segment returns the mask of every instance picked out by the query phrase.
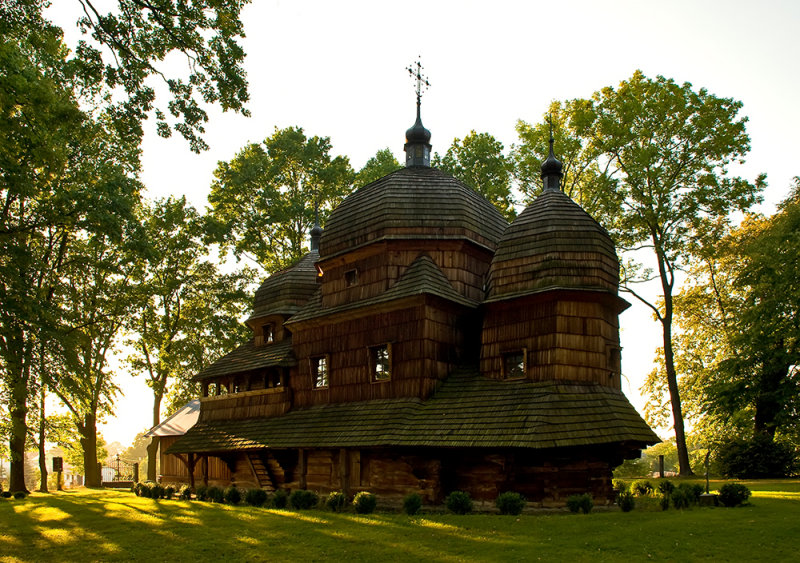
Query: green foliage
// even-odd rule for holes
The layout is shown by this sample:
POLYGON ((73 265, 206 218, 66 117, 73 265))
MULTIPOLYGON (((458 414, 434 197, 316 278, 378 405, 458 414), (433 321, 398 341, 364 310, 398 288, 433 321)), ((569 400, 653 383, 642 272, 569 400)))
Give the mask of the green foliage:
POLYGON ((6 499, 11 498, 12 494, 10 491, 2 491, 2 493, 0 493, 0 497, 4 498, 6 499))
POLYGON ((239 489, 235 485, 231 485, 225 489, 224 494, 224 500, 227 504, 236 505, 240 503, 242 499, 242 495, 239 489))
POLYGON ((447 495, 445 500, 445 504, 448 510, 456 514, 467 514, 471 512, 473 508, 473 502, 468 492, 460 491, 454 491, 447 495))
POLYGON ((635 498, 632 493, 627 491, 623 491, 618 495, 617 499, 617 503, 620 508, 623 512, 628 512, 632 511, 635 507, 635 498))
POLYGON ((793 447, 786 443, 773 440, 762 433, 749 439, 734 439, 720 446, 716 454, 717 461, 721 471, 724 475, 736 478, 754 478, 785 477, 794 474, 797 470, 797 456, 793 447))
POLYGON ((358 188, 362 187, 387 175, 398 170, 401 166, 390 149, 386 148, 380 150, 366 162, 364 166, 355 176, 354 185, 358 188))
POLYGON ((573 495, 569 496, 566 502, 567 508, 573 513, 583 512, 583 514, 588 514, 594 508, 592 495, 588 493, 578 495, 573 495))
POLYGON ((618 495, 622 493, 628 492, 630 489, 629 485, 626 481, 622 479, 614 478, 612 481, 612 488, 618 495))
POLYGON ((150 498, 156 499, 160 499, 164 497, 165 492, 165 488, 161 485, 157 483, 153 483, 150 487, 150 498))
POLYGON ((183 484, 177 491, 178 498, 181 500, 191 500, 192 496, 192 491, 191 487, 187 484, 183 484))
POLYGON ((163 488, 162 498, 169 500, 171 500, 175 494, 175 487, 171 485, 167 486, 163 488))
POLYGON ((220 242, 224 249, 231 248, 237 257, 250 256, 269 272, 281 269, 301 258, 308 251, 305 242, 314 220, 315 205, 319 206, 320 219, 322 224, 330 212, 352 189, 353 173, 347 157, 330 157, 331 143, 328 137, 306 137, 301 127, 292 127, 278 130, 260 144, 249 144, 228 162, 220 162, 214 174, 215 178, 209 196, 210 210, 207 217, 212 240, 220 242))
POLYGON ((225 499, 225 489, 217 486, 209 486, 206 493, 209 501, 216 503, 223 503, 225 499))
POLYGON ((496 499, 495 503, 501 514, 519 515, 522 511, 525 505, 525 498, 520 494, 512 491, 508 491, 500 494, 496 499))
POLYGON ((659 504, 661 508, 661 509, 665 511, 669 509, 670 504, 671 500, 671 496, 672 492, 668 495, 662 495, 659 499, 659 504))
POLYGON ((371 514, 375 510, 377 503, 377 497, 372 493, 365 491, 361 491, 355 495, 352 504, 357 514, 371 514))
POLYGON ((21 500, 26 498, 28 494, 24 491, 17 491, 13 493, 13 498, 17 500, 21 500))
POLYGON ((202 485, 197 487, 196 486, 195 496, 196 500, 201 501, 209 501, 208 487, 202 485))
POLYGON ((285 509, 288 503, 289 496, 286 491, 282 489, 278 489, 273 493, 271 501, 272 506, 277 509, 285 509))
POLYGON ((417 493, 410 493, 404 497, 403 502, 403 511, 408 515, 413 515, 418 514, 422 507, 422 497, 417 493))
POLYGON ((260 488, 253 489, 249 489, 245 492, 244 499, 245 503, 251 506, 260 507, 264 505, 267 502, 268 498, 267 492, 260 488))
POLYGON ((658 484, 658 490, 661 495, 665 496, 669 496, 675 489, 675 485, 671 481, 665 480, 661 480, 658 484))
POLYGON ((669 495, 672 504, 675 509, 681 509, 688 508, 694 501, 694 496, 691 490, 683 487, 678 487, 672 491, 669 495))
POLYGON ((744 485, 736 483, 725 483, 719 490, 719 499, 722 504, 727 507, 735 507, 744 504, 749 498, 751 494, 750 490, 744 485))
POLYGON ((313 491, 299 489, 294 491, 293 491, 289 497, 289 503, 291 507, 297 510, 304 510, 316 507, 319 501, 319 496, 313 491))
POLYGON ((614 471, 614 476, 620 478, 625 478, 640 477, 650 473, 650 464, 646 459, 640 458, 634 459, 627 459, 619 466, 614 471))
POLYGON ((644 479, 640 479, 635 481, 631 484, 631 491, 638 496, 647 496, 652 494, 654 489, 652 484, 650 480, 644 479))
POLYGON ((511 190, 511 165, 503 153, 503 144, 487 133, 477 133, 473 130, 462 140, 456 138, 441 159, 438 154, 434 155, 432 165, 455 177, 490 201, 510 221, 515 215, 511 190))
POLYGON ((331 492, 328 496, 326 500, 326 506, 334 512, 339 512, 345 507, 346 503, 346 498, 344 494, 340 492, 331 492))

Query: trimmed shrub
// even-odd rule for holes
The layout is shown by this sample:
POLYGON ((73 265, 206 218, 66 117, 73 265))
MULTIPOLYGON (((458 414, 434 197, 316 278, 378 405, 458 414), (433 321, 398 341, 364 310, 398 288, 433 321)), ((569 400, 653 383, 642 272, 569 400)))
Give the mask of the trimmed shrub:
POLYGON ((311 509, 317 505, 319 501, 319 497, 315 492, 306 490, 299 489, 292 492, 289 498, 289 503, 292 508, 299 510, 311 509))
POLYGON ((665 496, 669 496, 675 489, 675 485, 671 481, 666 480, 658 482, 658 492, 665 496))
POLYGON ((173 497, 175 493, 175 489, 173 485, 169 485, 163 488, 162 498, 169 500, 171 500, 173 497))
POLYGON ((377 497, 373 494, 367 491, 363 491, 356 494, 352 503, 356 512, 359 514, 371 514, 375 510, 377 503, 377 497))
POLYGON ((215 503, 223 503, 225 498, 225 491, 221 487, 213 486, 209 486, 207 492, 208 500, 215 503))
POLYGON ((797 469, 797 460, 795 451, 790 445, 779 441, 775 441, 764 435, 758 435, 748 439, 736 439, 722 445, 719 449, 716 458, 721 472, 725 475, 739 479, 752 478, 784 477, 792 475, 797 469))
POLYGON ((259 507, 263 506, 266 502, 268 498, 267 492, 259 488, 249 489, 245 492, 244 499, 245 503, 251 506, 259 507))
POLYGON ((682 483, 678 486, 678 490, 682 490, 689 504, 698 504, 700 497, 704 492, 704 487, 698 484, 682 483))
POLYGON ((680 487, 673 490, 669 496, 673 506, 676 509, 684 509, 689 507, 692 502, 693 494, 688 488, 680 487))
POLYGON ((719 499, 722 504, 727 507, 735 507, 744 504, 750 496, 751 494, 750 490, 744 485, 736 483, 725 483, 719 490, 719 499))
POLYGON ((197 487, 195 492, 195 496, 196 500, 201 501, 209 501, 208 488, 207 486, 201 486, 197 487))
POLYGON ((177 493, 179 500, 191 500, 192 494, 192 489, 188 484, 184 484, 178 489, 177 493))
POLYGON ((334 512, 339 512, 344 509, 346 502, 346 498, 344 494, 340 492, 331 492, 328 496, 326 500, 326 506, 334 512))
POLYGON ((510 515, 519 515, 522 511, 525 505, 525 499, 521 494, 510 491, 499 494, 495 502, 495 503, 501 514, 510 515))
POLYGON ((661 509, 665 511, 669 509, 670 504, 671 494, 669 495, 662 495, 659 500, 659 502, 661 509))
POLYGON ((239 490, 235 485, 230 485, 224 492, 224 499, 226 503, 233 505, 239 504, 242 498, 241 492, 239 490))
POLYGON ((164 487, 156 483, 150 484, 150 498, 157 499, 163 498, 164 491, 164 487))
POLYGON ((567 498, 567 507, 571 512, 576 513, 580 511, 587 515, 593 509, 593 498, 588 492, 580 495, 573 495, 567 498))
POLYGON ((286 509, 288 502, 288 495, 286 491, 282 489, 277 489, 272 496, 271 503, 274 508, 279 509, 286 509))
POLYGON ((422 500, 421 496, 417 493, 410 493, 404 497, 403 502, 403 511, 408 515, 413 515, 417 514, 421 510, 422 504, 422 500))
POLYGON ((652 484, 649 480, 645 479, 640 479, 635 481, 631 484, 631 488, 632 492, 638 496, 647 496, 651 495, 654 489, 652 484))
POLYGON ((630 490, 629 484, 625 481, 621 479, 616 479, 612 479, 612 487, 618 496, 625 492, 629 492, 630 490))
POLYGON ((25 491, 15 491, 13 494, 13 498, 17 500, 21 500, 26 498, 27 494, 25 491))
POLYGON ((460 491, 452 491, 446 498, 446 505, 447 509, 456 514, 467 514, 471 512, 473 508, 473 502, 468 492, 460 491))
POLYGON ((7 491, 3 491, 0 495, 2 498, 6 498, 7 499, 12 497, 11 492, 7 491))
POLYGON ((624 512, 628 512, 632 511, 635 507, 635 497, 630 491, 626 491, 619 494, 617 502, 620 509, 624 512))

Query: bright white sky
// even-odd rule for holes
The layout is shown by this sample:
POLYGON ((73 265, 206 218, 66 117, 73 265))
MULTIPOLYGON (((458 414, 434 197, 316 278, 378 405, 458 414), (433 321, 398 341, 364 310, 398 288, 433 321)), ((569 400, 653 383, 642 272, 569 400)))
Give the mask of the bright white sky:
MULTIPOLYGON (((212 149, 198 156, 190 152, 182 138, 159 139, 150 123, 144 146, 143 179, 151 196, 184 195, 196 206, 203 209, 218 160, 229 160, 245 143, 261 141, 277 128, 300 125, 308 135, 330 136, 334 155, 347 155, 356 171, 378 150, 389 146, 401 163, 405 130, 414 123, 415 102, 412 83, 405 70, 419 55, 432 86, 423 99, 422 120, 432 134, 433 150, 443 154, 455 137, 462 138, 472 130, 491 133, 509 148, 516 140, 516 120, 539 121, 551 101, 590 96, 594 91, 629 78, 638 67, 649 77, 661 75, 743 101, 753 148, 739 173, 752 180, 760 172, 768 173, 767 211, 787 195, 792 176, 799 175, 798 152, 800 73, 796 72, 800 54, 800 3, 795 0, 634 1, 479 1, 381 2, 256 0, 244 10, 251 118, 212 111, 205 138, 212 149)), ((638 390, 650 367, 661 332, 644 307, 636 303, 621 316, 623 355, 623 390, 639 410, 644 403, 638 390)), ((117 417, 101 427, 106 440, 129 443, 136 433, 150 426, 152 397, 143 381, 120 373, 118 380, 125 394, 117 403, 117 417)))

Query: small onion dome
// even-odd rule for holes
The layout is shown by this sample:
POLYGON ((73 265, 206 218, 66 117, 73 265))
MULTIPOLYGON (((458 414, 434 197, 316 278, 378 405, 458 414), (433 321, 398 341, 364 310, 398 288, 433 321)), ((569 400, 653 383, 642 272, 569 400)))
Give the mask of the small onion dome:
POLYGON ((248 321, 272 315, 291 315, 297 312, 309 299, 318 287, 317 279, 318 273, 315 266, 320 254, 314 250, 304 256, 292 266, 276 273, 267 278, 261 285, 255 294, 253 313, 248 321))
POLYGON ((431 148, 430 141, 432 133, 423 126, 420 115, 420 106, 418 102, 416 120, 414 125, 406 131, 406 142, 404 146, 404 150, 406 154, 406 167, 430 167, 430 154, 431 148))
POLYGON ((508 223, 494 206, 479 194, 454 178, 436 169, 419 167, 401 169, 361 188, 349 195, 330 215, 320 242, 320 258, 325 259, 370 243, 393 239, 416 240, 432 240, 453 239, 468 240, 494 251, 508 223))
POLYGON ((608 234, 592 217, 560 190, 544 192, 515 219, 503 235, 491 264, 488 300, 496 300, 525 295, 551 289, 579 289, 598 290, 617 293, 619 282, 619 264, 614 245, 608 234))
POLYGON ((310 249, 313 251, 318 251, 319 247, 319 243, 323 230, 317 222, 310 231, 310 249))
POLYGON ((422 123, 419 111, 418 110, 416 120, 413 126, 406 131, 406 143, 411 144, 421 143, 424 144, 429 144, 431 137, 431 133, 422 123))
POLYGON ((560 191, 560 179, 563 177, 562 164, 555 156, 553 148, 554 140, 551 135, 549 142, 549 155, 541 165, 541 177, 543 180, 543 190, 548 191, 553 190, 560 191))

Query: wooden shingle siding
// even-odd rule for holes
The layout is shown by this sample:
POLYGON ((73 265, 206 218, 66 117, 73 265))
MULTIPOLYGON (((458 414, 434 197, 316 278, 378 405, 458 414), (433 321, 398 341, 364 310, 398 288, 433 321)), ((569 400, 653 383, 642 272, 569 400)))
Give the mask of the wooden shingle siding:
POLYGON ((404 168, 358 190, 346 198, 329 217, 320 241, 320 256, 322 260, 382 239, 410 237, 416 239, 466 239, 493 250, 508 224, 493 205, 467 186, 435 169, 429 168, 404 168))
POLYGON ((253 312, 248 320, 253 326, 257 320, 272 315, 280 315, 287 316, 295 313, 304 305, 317 289, 317 272, 315 265, 319 257, 318 251, 311 251, 301 258, 297 263, 282 271, 273 274, 264 281, 255 294, 253 312))
POLYGON ((253 338, 228 354, 215 361, 197 375, 195 379, 204 380, 218 378, 224 376, 248 372, 269 367, 290 367, 296 364, 295 356, 292 350, 292 340, 288 339, 263 346, 255 346, 255 340, 253 338))

